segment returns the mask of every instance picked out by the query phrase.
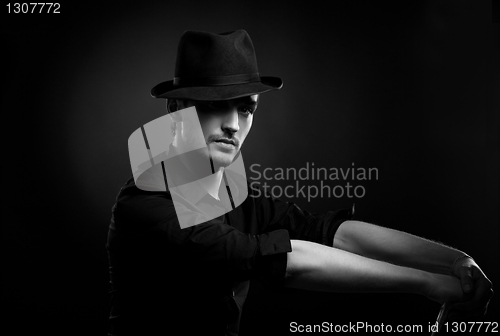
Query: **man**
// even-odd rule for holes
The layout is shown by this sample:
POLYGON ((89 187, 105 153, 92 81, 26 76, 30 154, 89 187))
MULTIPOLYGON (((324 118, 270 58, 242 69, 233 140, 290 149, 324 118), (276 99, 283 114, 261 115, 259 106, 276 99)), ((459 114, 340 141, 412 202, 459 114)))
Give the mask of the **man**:
POLYGON ((449 318, 469 319, 484 315, 493 292, 491 284, 474 260, 463 252, 405 233, 353 220, 350 209, 331 211, 321 215, 313 215, 291 203, 282 201, 250 188, 245 181, 240 150, 250 131, 261 94, 283 87, 280 78, 259 76, 252 40, 244 30, 221 34, 188 31, 182 36, 179 43, 174 80, 160 83, 151 90, 154 97, 167 99, 168 115, 142 127, 128 139, 134 175, 121 190, 114 205, 108 240, 112 294, 110 321, 113 335, 142 335, 171 334, 237 335, 242 308, 251 279, 259 279, 271 288, 279 286, 333 292, 399 292, 420 294, 440 303, 453 302, 449 318), (167 121, 171 122, 171 145, 159 137, 155 127, 164 135, 167 121), (135 164, 133 151, 141 147, 147 154, 135 164))

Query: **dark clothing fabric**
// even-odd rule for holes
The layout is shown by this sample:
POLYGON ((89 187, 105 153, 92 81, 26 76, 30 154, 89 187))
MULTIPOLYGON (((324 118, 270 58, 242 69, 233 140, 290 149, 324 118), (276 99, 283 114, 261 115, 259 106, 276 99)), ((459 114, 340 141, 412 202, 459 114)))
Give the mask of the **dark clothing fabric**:
MULTIPOLYGON (((186 334, 201 335, 237 335, 241 312, 248 291, 249 279, 259 279, 268 286, 282 286, 285 277, 287 258, 286 253, 291 251, 290 239, 301 239, 332 246, 335 233, 340 224, 353 216, 352 211, 347 209, 318 214, 313 214, 302 210, 294 204, 277 199, 249 187, 247 199, 232 211, 204 223, 181 229, 179 223, 170 192, 156 192, 139 190, 131 177, 121 189, 113 206, 107 244, 109 260, 111 285, 110 320, 111 334, 119 336, 128 335, 174 335, 180 327, 186 334)), ((196 210, 186 208, 186 212, 196 210)), ((233 183, 242 183, 233 179, 233 183)), ((204 203, 202 198, 198 202, 204 203)), ((203 197, 212 197, 208 194, 203 197)))

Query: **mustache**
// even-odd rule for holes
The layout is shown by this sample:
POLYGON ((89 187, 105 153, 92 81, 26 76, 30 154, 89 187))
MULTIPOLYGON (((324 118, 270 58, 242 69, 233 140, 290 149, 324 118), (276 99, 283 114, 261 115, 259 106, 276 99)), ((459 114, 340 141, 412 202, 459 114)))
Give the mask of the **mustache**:
POLYGON ((240 147, 240 143, 239 139, 233 136, 227 136, 223 135, 213 134, 214 135, 210 135, 207 140, 207 145, 211 143, 212 142, 220 141, 224 141, 233 143, 236 147, 240 147))

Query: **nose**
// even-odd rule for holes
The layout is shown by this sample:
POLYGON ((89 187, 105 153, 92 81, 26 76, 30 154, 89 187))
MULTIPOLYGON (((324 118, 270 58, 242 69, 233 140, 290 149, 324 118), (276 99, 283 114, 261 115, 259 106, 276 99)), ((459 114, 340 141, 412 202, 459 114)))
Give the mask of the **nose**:
POLYGON ((234 107, 233 107, 224 115, 221 127, 223 131, 231 134, 235 133, 240 129, 239 124, 239 114, 236 108, 234 107))

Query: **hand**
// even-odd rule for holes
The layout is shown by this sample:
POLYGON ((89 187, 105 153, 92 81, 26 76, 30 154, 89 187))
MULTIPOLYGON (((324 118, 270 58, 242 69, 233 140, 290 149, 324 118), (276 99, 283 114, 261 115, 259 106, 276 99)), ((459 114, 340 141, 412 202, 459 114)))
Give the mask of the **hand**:
POLYGON ((465 258, 458 259, 453 266, 452 275, 459 279, 460 279, 462 289, 465 295, 462 302, 451 305, 448 317, 449 320, 470 320, 479 319, 486 314, 489 302, 493 295, 492 284, 473 259, 469 257, 463 257, 465 258))

